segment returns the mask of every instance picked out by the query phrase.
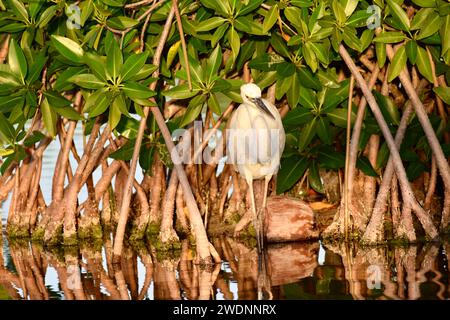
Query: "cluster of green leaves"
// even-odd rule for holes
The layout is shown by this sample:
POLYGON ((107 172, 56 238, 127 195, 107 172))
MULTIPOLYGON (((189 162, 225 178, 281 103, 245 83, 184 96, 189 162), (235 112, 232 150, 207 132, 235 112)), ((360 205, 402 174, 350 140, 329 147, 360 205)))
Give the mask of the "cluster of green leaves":
MULTIPOLYGON (((159 67, 150 63, 172 4, 167 0, 154 10, 144 32, 144 51, 138 49, 147 5, 127 10, 126 5, 137 1, 113 0, 50 1, 40 0, 0 0, 0 40, 11 34, 7 64, 0 65, 0 154, 7 162, 24 157, 26 148, 46 136, 55 136, 59 118, 84 122, 87 135, 95 119, 99 119, 129 141, 111 156, 117 159, 130 160, 138 126, 137 118, 143 114, 143 108, 153 105, 151 98, 162 108, 169 99, 175 99, 187 107, 184 113, 167 120, 171 130, 189 125, 207 111, 218 117, 231 102, 241 103, 239 92, 244 65, 248 67, 254 82, 264 89, 276 83, 275 96, 277 101, 287 101, 290 109, 283 122, 288 136, 277 185, 278 192, 288 191, 307 171, 310 184, 317 192, 323 192, 319 169, 341 169, 344 165, 344 131, 346 125, 349 80, 339 80, 336 69, 343 67, 337 50, 342 43, 357 58, 373 45, 379 67, 387 66, 386 45, 391 44, 400 46, 388 68, 388 81, 395 81, 404 66, 416 66, 421 76, 433 83, 432 61, 436 72, 450 82, 450 4, 444 0, 324 0, 179 0, 179 8, 187 46, 188 66, 185 61, 176 22, 172 24, 159 67), (46 130, 26 135, 26 126, 40 111, 46 130), (85 102, 80 110, 69 99, 76 90, 81 90, 85 102), (147 89, 153 81, 159 81, 155 91, 147 89), (159 79, 150 77, 157 67, 160 71, 159 79), (377 23, 381 31, 376 33, 372 26, 377 23), (75 4, 79 10, 76 17, 72 11, 75 4), (188 68, 192 87, 188 84, 188 68)), ((423 136, 414 136, 414 132, 421 132, 414 117, 407 132, 420 143, 401 146, 411 179, 429 168, 429 148, 423 136), (424 150, 427 159, 418 156, 424 150)), ((141 151, 140 164, 145 170, 149 169, 155 150, 170 165, 168 153, 158 135, 154 119, 150 117, 141 151)), ((401 118, 401 110, 390 98, 374 93, 391 130, 395 132, 401 118)), ((385 164, 389 154, 383 142, 375 169, 363 155, 358 158, 358 167, 369 175, 376 175, 385 164)), ((363 150, 371 134, 379 134, 379 127, 369 110, 365 117, 359 149, 363 150)), ((450 89, 438 86, 434 91, 445 103, 450 104, 450 89)), ((439 137, 447 129, 438 117, 430 116, 439 137)), ((352 107, 352 120, 356 113, 356 106, 352 107)))

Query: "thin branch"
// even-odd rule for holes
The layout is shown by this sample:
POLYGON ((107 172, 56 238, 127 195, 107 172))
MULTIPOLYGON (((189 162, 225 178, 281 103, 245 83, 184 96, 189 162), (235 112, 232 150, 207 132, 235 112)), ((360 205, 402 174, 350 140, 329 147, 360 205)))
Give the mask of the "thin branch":
POLYGON ((438 233, 429 216, 424 211, 422 207, 418 204, 410 185, 397 147, 379 107, 373 95, 344 46, 341 44, 339 47, 339 53, 355 78, 365 97, 371 109, 382 132, 392 156, 396 171, 402 190, 403 199, 410 199, 412 208, 416 214, 428 236, 432 238, 437 237, 438 233))
POLYGON ((188 81, 189 90, 192 90, 192 83, 191 79, 190 66, 189 64, 187 51, 185 38, 184 35, 181 18, 178 6, 178 0, 173 0, 173 6, 175 9, 175 15, 177 20, 177 24, 181 42, 183 52, 183 56, 185 61, 186 68, 188 81))
POLYGON ((344 221, 345 239, 348 240, 349 214, 349 201, 351 201, 348 186, 348 182, 349 178, 348 174, 349 170, 350 146, 351 122, 352 104, 353 98, 354 82, 354 78, 355 77, 351 76, 350 81, 348 101, 347 119, 346 138, 346 147, 345 170, 344 193, 344 221))

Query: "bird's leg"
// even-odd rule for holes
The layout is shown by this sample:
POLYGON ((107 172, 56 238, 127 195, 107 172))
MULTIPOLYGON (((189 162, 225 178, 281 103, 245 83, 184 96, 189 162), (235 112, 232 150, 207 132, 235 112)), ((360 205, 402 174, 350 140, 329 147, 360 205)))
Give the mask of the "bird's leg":
POLYGON ((272 177, 271 175, 267 175, 269 176, 265 176, 264 184, 263 201, 261 209, 258 215, 258 223, 260 228, 259 233, 261 238, 260 240, 261 246, 261 250, 263 249, 264 243, 264 228, 265 214, 267 207, 267 200, 268 186, 270 181, 272 177))
POLYGON ((251 176, 251 175, 246 174, 246 180, 249 187, 249 191, 251 198, 251 208, 253 216, 253 224, 255 229, 257 240, 258 253, 260 253, 262 248, 261 246, 260 239, 260 231, 258 218, 256 210, 255 200, 253 188, 253 180, 251 176))

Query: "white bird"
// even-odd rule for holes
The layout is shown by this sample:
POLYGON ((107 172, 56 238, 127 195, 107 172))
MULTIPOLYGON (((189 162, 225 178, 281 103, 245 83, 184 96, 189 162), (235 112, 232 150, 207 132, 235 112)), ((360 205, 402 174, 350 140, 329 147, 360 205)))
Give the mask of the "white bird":
POLYGON ((285 143, 285 134, 280 115, 278 111, 274 105, 261 97, 261 89, 256 85, 252 83, 241 85, 241 95, 243 102, 233 113, 228 124, 229 131, 227 132, 228 150, 229 161, 234 164, 236 170, 245 178, 248 185, 251 196, 251 203, 254 223, 258 244, 258 251, 262 253, 263 243, 263 213, 267 205, 267 197, 268 185, 273 175, 277 174, 280 164, 280 159, 284 149, 285 143), (256 211, 255 200, 253 189, 253 180, 256 180, 264 178, 264 190, 262 207, 258 215, 256 211))

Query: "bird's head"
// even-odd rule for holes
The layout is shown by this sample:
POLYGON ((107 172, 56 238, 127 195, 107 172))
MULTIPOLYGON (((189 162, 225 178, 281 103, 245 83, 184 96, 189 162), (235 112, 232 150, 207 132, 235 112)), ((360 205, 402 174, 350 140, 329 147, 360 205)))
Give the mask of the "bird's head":
POLYGON ((248 83, 241 86, 241 96, 245 104, 254 105, 272 118, 275 119, 274 117, 262 99, 261 94, 261 90, 256 84, 250 83, 248 83))

